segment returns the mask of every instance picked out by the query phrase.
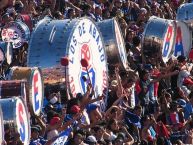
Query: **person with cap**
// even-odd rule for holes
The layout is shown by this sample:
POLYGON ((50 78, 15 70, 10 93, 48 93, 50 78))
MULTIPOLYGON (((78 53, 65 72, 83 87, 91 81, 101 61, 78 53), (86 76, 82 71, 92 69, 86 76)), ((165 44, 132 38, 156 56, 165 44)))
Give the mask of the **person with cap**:
POLYGON ((139 23, 140 22, 146 22, 148 19, 149 18, 148 15, 146 8, 142 8, 141 7, 140 12, 138 16, 137 22, 139 23))
POLYGON ((185 57, 181 55, 177 58, 179 64, 180 70, 177 80, 177 87, 181 88, 184 92, 187 97, 190 94, 191 90, 189 88, 193 85, 193 81, 191 77, 191 75, 189 71, 189 68, 187 68, 187 62, 186 57, 185 57))
POLYGON ((39 132, 40 134, 40 128, 36 126, 32 126, 31 129, 31 137, 30 144, 28 145, 38 145, 36 144, 41 145, 45 145, 47 141, 48 140, 43 139, 45 138, 40 137, 39 132))
POLYGON ((49 101, 46 105, 45 108, 46 111, 48 111, 52 110, 56 112, 61 113, 62 111, 62 107, 60 99, 61 95, 60 97, 60 93, 52 93, 48 95, 46 99, 49 101))
POLYGON ((177 100, 177 103, 183 108, 184 118, 186 120, 188 120, 191 116, 193 113, 193 92, 190 93, 189 96, 186 96, 182 90, 181 91, 180 95, 181 97, 181 98, 177 100))
POLYGON ((98 7, 95 7, 95 16, 96 22, 99 22, 103 20, 102 15, 102 8, 100 6, 96 6, 98 7))
POLYGON ((91 135, 87 137, 85 142, 90 145, 96 145, 97 143, 96 137, 92 135, 91 135))
MULTIPOLYGON (((51 119, 47 128, 47 139, 49 140, 53 140, 57 139, 58 136, 59 138, 59 134, 65 130, 70 127, 73 127, 74 122, 78 122, 75 120, 79 120, 81 116, 81 113, 76 113, 74 116, 65 122, 63 120, 65 114, 64 114, 61 116, 60 117, 56 116, 55 116, 51 119)), ((72 111, 77 111, 78 108, 73 107, 72 111)))

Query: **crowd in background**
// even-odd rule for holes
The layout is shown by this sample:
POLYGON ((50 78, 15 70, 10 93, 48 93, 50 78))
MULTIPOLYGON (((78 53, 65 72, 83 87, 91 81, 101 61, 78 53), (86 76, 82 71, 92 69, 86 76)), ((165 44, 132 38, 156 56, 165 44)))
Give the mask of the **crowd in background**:
MULTIPOLYGON (((46 16, 56 19, 72 19, 86 16, 91 18, 97 22, 115 17, 118 21, 125 41, 128 61, 132 74, 119 69, 119 65, 113 66, 109 66, 109 87, 108 92, 107 107, 105 111, 101 111, 97 102, 105 99, 103 95, 93 99, 94 90, 91 84, 87 85, 87 92, 84 94, 78 93, 76 97, 67 101, 66 91, 64 87, 60 85, 47 85, 45 88, 45 94, 44 105, 41 116, 32 116, 30 120, 31 124, 31 138, 30 145, 48 145, 53 143, 64 131, 69 133, 66 144, 71 145, 111 145, 130 145, 134 144, 147 145, 193 144, 193 79, 191 74, 192 66, 192 55, 188 58, 181 56, 175 58, 171 58, 164 66, 156 63, 152 58, 148 58, 145 65, 142 61, 141 44, 141 39, 145 25, 151 16, 155 16, 167 19, 175 19, 177 10, 181 4, 193 2, 189 0, 97 0, 17 0, 14 2, 10 1, 8 6, 0 10, 0 29, 11 21, 15 21, 19 15, 24 14, 30 15, 35 26, 37 22, 46 16), (135 103, 131 102, 131 97, 134 97, 135 103)), ((19 139, 19 135, 12 134, 8 127, 5 126, 5 144, 16 145, 22 144, 19 139)), ((25 66, 25 63, 18 61, 11 65, 20 65, 25 66)))

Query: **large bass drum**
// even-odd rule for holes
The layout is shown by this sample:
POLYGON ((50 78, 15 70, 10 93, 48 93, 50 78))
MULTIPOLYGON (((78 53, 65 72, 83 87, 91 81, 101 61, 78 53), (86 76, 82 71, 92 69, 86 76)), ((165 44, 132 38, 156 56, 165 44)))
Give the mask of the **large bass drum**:
POLYGON ((87 84, 89 82, 84 80, 85 76, 87 80, 91 81, 93 87, 95 91, 95 96, 102 94, 106 95, 107 91, 108 81, 106 55, 103 42, 102 37, 99 30, 96 25, 91 19, 87 18, 83 18, 70 20, 71 19, 59 20, 53 20, 46 17, 38 23, 33 32, 29 45, 28 58, 27 64, 30 68, 36 66, 41 68, 43 73, 45 82, 48 83, 60 82, 66 80, 70 89, 71 94, 75 97, 77 93, 85 93, 87 89, 87 84), (90 79, 88 78, 87 71, 83 66, 82 68, 80 61, 82 59, 86 59, 88 62, 88 66, 87 68, 89 73, 90 79), (63 56, 67 56, 69 60, 69 64, 65 67, 61 65, 61 57, 65 57, 63 56), (65 78, 65 68, 67 72, 67 78, 65 78))
POLYGON ((0 81, 0 90, 1 88, 0 96, 1 100, 3 98, 8 98, 15 97, 15 96, 23 98, 24 102, 27 103, 26 100, 26 81, 24 80, 13 80, 9 81, 0 81))
POLYGON ((178 21, 182 21, 186 23, 193 29, 193 3, 185 3, 187 4, 182 4, 178 9, 176 18, 178 21))
POLYGON ((8 126, 12 133, 19 133, 20 135, 20 139, 24 145, 29 145, 30 141, 30 122, 28 114, 27 108, 22 98, 16 97, 12 97, 14 98, 0 99, 0 104, 2 109, 3 115, 3 119, 4 125, 8 126))
POLYGON ((1 106, 0 107, 0 144, 2 145, 4 140, 4 130, 3 117, 1 106))
POLYGON ((97 24, 102 34, 104 40, 106 53, 107 53, 107 57, 108 63, 109 65, 114 64, 120 64, 122 69, 127 70, 128 68, 128 63, 126 53, 125 45, 121 30, 119 25, 116 19, 112 18, 114 19, 109 19, 98 22, 97 24))
POLYGON ((173 49, 175 33, 175 26, 174 21, 160 18, 153 16, 148 20, 143 34, 142 43, 143 53, 145 57, 156 58, 160 58, 165 62, 167 62, 172 55, 173 53, 173 49))
POLYGON ((25 23, 17 21, 18 22, 16 22, 12 21, 14 22, 10 22, 4 26, 1 33, 2 39, 3 41, 8 42, 12 42, 13 46, 13 48, 19 48, 30 39, 30 31, 28 27, 25 23))
POLYGON ((28 68, 30 67, 13 67, 10 69, 9 78, 11 80, 25 80, 27 81, 26 86, 26 95, 27 101, 31 111, 32 111, 31 113, 36 115, 39 116, 42 108, 44 95, 44 90, 42 74, 40 69, 36 67, 28 68))

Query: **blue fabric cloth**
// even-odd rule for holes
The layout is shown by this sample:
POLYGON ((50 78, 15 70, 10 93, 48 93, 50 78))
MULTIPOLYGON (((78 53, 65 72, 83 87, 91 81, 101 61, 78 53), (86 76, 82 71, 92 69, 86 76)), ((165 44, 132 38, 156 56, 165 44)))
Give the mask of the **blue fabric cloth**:
POLYGON ((156 133, 153 127, 151 125, 150 128, 149 128, 151 136, 155 139, 156 137, 156 133))
POLYGON ((127 124, 128 122, 128 126, 130 124, 132 124, 138 127, 139 128, 141 128, 141 124, 140 120, 141 118, 135 114, 131 112, 127 111, 125 113, 125 120, 127 124))
POLYGON ((98 105, 94 104, 88 104, 86 107, 88 115, 91 111, 92 111, 97 109, 98 107, 98 105))
POLYGON ((67 144, 68 138, 71 132, 72 132, 72 128, 71 127, 67 129, 61 133, 60 134, 56 140, 55 139, 54 143, 51 144, 55 145, 63 145, 67 144))
POLYGON ((191 103, 187 103, 185 107, 184 108, 184 116, 185 120, 187 120, 193 112, 193 108, 191 103))
MULTIPOLYGON (((72 120, 73 118, 72 114, 67 114, 64 119, 64 123, 65 122, 72 120)), ((79 123, 76 121, 75 120, 72 124, 73 127, 77 127, 75 126, 79 123)))
POLYGON ((39 144, 43 145, 46 144, 47 140, 46 140, 42 137, 40 137, 36 140, 31 140, 29 145, 35 145, 39 144))

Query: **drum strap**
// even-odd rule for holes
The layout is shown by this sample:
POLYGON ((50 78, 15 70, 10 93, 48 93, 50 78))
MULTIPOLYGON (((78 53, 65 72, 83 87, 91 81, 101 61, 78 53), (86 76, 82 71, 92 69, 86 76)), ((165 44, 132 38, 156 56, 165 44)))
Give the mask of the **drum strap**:
POLYGON ((0 98, 2 98, 2 92, 1 94, 2 90, 2 81, 0 81, 0 98))

